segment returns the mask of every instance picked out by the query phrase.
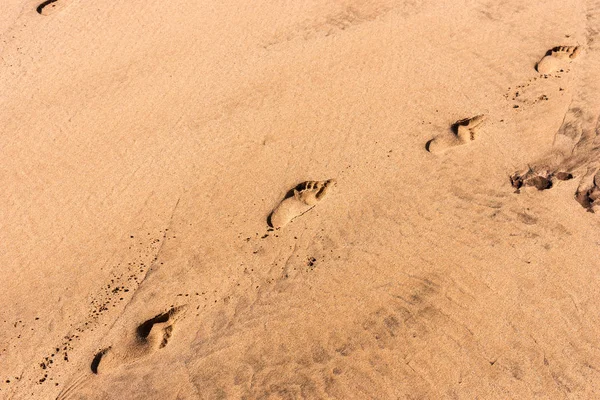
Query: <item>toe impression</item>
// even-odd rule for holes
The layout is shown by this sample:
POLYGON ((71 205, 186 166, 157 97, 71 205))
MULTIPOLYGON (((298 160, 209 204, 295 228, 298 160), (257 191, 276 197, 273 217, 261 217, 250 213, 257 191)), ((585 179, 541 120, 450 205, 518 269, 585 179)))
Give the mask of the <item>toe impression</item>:
POLYGON ((289 223, 295 218, 307 212, 325 197, 328 192, 336 183, 335 178, 323 181, 306 181, 296 186, 280 203, 272 212, 267 221, 270 226, 276 229, 282 228, 289 223))

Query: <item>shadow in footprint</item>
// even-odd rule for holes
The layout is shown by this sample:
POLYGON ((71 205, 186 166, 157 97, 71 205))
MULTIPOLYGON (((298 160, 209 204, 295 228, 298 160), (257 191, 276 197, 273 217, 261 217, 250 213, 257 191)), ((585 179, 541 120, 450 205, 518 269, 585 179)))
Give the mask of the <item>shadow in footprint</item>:
POLYGON ((48 0, 38 5, 38 6, 36 10, 39 14, 43 14, 44 10, 47 7, 55 8, 56 4, 52 4, 55 3, 59 0, 48 0))
POLYGON ((46 0, 37 6, 36 10, 38 14, 46 16, 50 15, 62 9, 67 6, 67 0, 46 0))
POLYGON ((433 138, 426 142, 425 147, 426 151, 431 152, 432 152, 430 148, 432 143, 433 141, 434 143, 435 138, 433 138))
POLYGON ((142 340, 146 340, 152 329, 155 324, 169 322, 170 314, 173 309, 166 313, 160 314, 153 318, 146 321, 137 327, 136 331, 139 339, 142 340))
POLYGON ((91 364, 91 370, 94 374, 98 374, 98 367, 102 358, 110 348, 106 348, 97 353, 94 357, 91 364))

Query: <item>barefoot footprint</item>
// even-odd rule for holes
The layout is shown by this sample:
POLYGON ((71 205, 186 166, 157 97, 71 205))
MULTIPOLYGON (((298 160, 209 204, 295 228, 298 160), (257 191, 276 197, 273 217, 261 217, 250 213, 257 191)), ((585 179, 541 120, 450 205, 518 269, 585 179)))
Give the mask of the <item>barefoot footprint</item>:
POLYGON ((93 373, 97 374, 119 366, 119 365, 131 363, 165 347, 168 343, 173 333, 174 322, 178 319, 183 309, 182 307, 175 307, 144 322, 137 327, 135 331, 134 337, 126 338, 119 344, 105 348, 95 355, 90 366, 93 373))
POLYGON ((566 61, 570 61, 575 58, 580 54, 581 50, 580 46, 557 46, 550 50, 545 55, 536 66, 537 71, 542 74, 550 74, 560 69, 564 66, 566 61))
POLYGON ((432 153, 440 153, 454 147, 468 143, 472 141, 476 140, 478 127, 484 122, 486 117, 483 115, 479 115, 474 117, 461 120, 458 121, 452 125, 453 136, 442 136, 436 137, 427 142, 426 147, 427 150, 432 153))
POLYGON ((336 182, 333 178, 325 181, 307 181, 300 184, 291 191, 286 196, 270 215, 268 223, 272 228, 280 228, 286 225, 295 218, 307 212, 315 206, 318 202, 324 198, 330 188, 334 186, 336 182))

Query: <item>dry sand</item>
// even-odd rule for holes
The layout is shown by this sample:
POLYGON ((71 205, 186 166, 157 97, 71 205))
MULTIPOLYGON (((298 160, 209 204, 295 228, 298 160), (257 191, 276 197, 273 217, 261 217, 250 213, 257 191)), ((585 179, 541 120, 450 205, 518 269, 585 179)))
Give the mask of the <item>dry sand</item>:
POLYGON ((524 399, 599 399, 600 395, 600 222, 593 203, 600 195, 600 127, 600 0, 346 1, 265 2, 61 0, 43 6, 31 0, 3 0, 0 9, 0 162, 0 271, 0 397, 8 399, 524 399), (276 231, 266 221, 288 193, 286 210, 300 215, 276 231), (325 196, 288 192, 302 182, 335 179, 325 196), (427 152, 426 143, 434 143, 443 150, 427 152), (485 115, 477 126, 464 119, 485 115))

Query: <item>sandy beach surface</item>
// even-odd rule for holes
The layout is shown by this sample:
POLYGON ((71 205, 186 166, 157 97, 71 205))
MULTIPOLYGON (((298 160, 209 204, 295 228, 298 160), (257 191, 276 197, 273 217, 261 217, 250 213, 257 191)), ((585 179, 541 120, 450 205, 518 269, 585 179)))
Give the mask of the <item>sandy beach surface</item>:
POLYGON ((0 6, 0 399, 600 399, 600 0, 454 0, 215 1, 3 0, 0 6))

